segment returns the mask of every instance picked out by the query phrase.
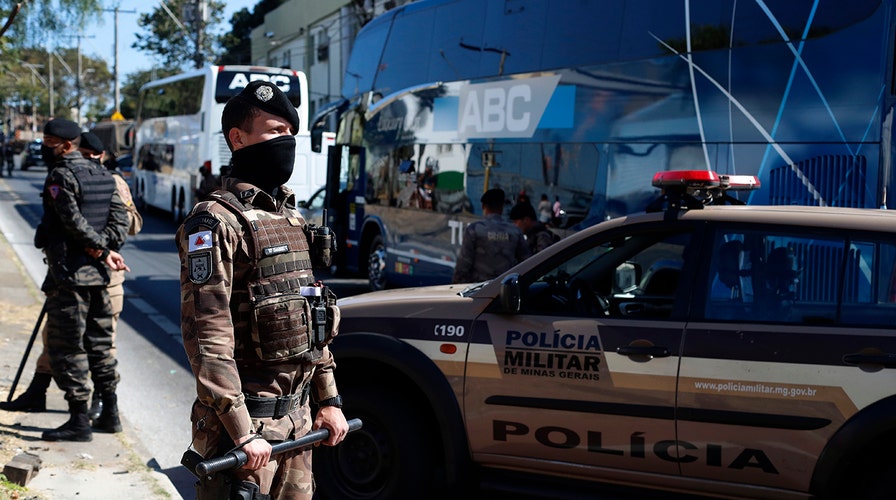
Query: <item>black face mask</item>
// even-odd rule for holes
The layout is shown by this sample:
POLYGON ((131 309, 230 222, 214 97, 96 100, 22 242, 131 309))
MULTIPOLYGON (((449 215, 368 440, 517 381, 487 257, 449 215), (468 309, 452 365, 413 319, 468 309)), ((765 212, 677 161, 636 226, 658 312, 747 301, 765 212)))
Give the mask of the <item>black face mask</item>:
POLYGON ((233 152, 232 159, 233 167, 230 175, 259 187, 267 193, 273 193, 275 189, 286 183, 292 175, 295 159, 296 138, 290 135, 285 135, 246 147, 233 152))
POLYGON ((41 146, 41 154, 44 161, 46 165, 52 165, 56 163, 60 158, 60 157, 55 154, 55 148, 52 148, 43 144, 41 146))

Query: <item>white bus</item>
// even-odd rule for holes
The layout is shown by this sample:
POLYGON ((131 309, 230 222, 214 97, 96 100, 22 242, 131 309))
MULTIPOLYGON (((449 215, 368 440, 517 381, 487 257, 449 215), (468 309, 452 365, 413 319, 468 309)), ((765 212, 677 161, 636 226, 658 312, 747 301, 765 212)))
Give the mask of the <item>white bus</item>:
POLYGON ((150 82, 141 87, 136 123, 134 193, 138 204, 151 206, 171 213, 176 221, 181 220, 196 202, 194 193, 199 184, 201 166, 208 165, 216 176, 230 162, 231 154, 222 132, 221 115, 227 100, 240 92, 250 81, 261 80, 273 82, 285 93, 296 107, 300 120, 300 129, 296 137, 297 147, 294 173, 287 185, 295 191, 298 200, 308 199, 326 181, 326 154, 311 152, 308 128, 308 94, 306 74, 294 70, 266 67, 232 66, 210 66, 150 82))

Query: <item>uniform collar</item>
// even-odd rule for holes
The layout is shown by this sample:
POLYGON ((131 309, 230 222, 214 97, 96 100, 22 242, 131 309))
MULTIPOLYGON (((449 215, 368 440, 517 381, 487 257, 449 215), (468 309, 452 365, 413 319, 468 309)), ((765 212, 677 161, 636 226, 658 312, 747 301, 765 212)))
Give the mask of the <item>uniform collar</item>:
POLYGON ((223 181, 224 189, 228 190, 239 198, 241 202, 246 203, 266 211, 276 211, 285 206, 288 208, 295 208, 296 205, 294 192, 289 188, 285 186, 281 186, 278 190, 276 199, 256 186, 233 177, 225 177, 223 181))

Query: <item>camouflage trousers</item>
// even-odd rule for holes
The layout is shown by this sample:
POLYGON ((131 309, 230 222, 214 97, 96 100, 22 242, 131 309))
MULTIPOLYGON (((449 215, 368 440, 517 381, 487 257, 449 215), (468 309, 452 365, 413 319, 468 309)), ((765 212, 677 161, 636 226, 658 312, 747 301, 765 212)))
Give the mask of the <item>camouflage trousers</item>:
MULTIPOLYGON (((238 486, 241 481, 248 481, 259 485, 259 493, 270 495, 271 500, 311 500, 314 492, 314 484, 312 472, 312 447, 273 455, 266 466, 258 470, 237 469, 229 472, 231 484, 238 486)), ((223 455, 234 446, 213 410, 201 405, 198 401, 194 403, 192 414, 193 426, 193 447, 202 455, 207 457, 223 455), (207 449, 216 449, 216 452, 206 453, 207 449)), ((311 430, 312 421, 308 404, 281 418, 291 419, 296 428, 288 440, 303 436, 311 430)), ((197 486, 197 499, 202 500, 214 498, 216 495, 203 491, 204 486, 201 481, 197 486)), ((268 435, 264 425, 258 425, 261 435, 272 444, 279 442, 276 435, 268 435)), ((258 422, 253 418, 253 425, 258 422)))
MULTIPOLYGON (((114 357, 115 353, 115 334, 117 330, 117 324, 120 314, 123 310, 124 296, 123 285, 120 283, 116 285, 109 285, 108 290, 113 312, 113 327, 111 355, 114 357)), ((52 372, 47 344, 47 326, 45 325, 41 332, 41 336, 43 347, 42 351, 36 362, 35 373, 53 374, 52 372)))
POLYGON ((85 286, 69 288, 60 287, 47 292, 47 330, 46 345, 49 355, 53 377, 69 402, 88 402, 90 395, 88 380, 91 376, 96 390, 103 393, 114 393, 118 383, 117 361, 113 355, 114 311, 106 286, 85 286))

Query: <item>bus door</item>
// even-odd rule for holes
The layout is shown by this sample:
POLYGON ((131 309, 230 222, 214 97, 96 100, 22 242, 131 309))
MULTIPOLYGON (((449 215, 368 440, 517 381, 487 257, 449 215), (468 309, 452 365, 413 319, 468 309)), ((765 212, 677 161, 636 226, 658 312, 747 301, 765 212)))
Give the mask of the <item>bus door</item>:
POLYGON ((326 190, 327 221, 337 239, 336 265, 352 271, 360 271, 357 263, 361 261, 358 256, 364 212, 364 187, 363 177, 360 172, 365 160, 365 149, 359 146, 337 145, 329 147, 326 190))

